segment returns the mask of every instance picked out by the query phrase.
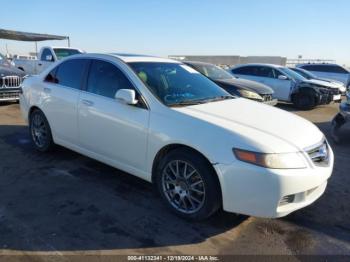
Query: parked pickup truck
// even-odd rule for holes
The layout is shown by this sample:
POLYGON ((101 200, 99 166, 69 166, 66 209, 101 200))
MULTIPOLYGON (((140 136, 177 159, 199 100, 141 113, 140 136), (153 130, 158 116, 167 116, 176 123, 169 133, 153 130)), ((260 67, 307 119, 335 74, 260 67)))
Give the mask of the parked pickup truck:
POLYGON ((84 53, 82 50, 74 48, 62 47, 42 47, 38 55, 38 60, 20 59, 15 59, 13 60, 15 67, 23 71, 28 75, 35 75, 40 73, 53 63, 66 57, 72 55, 84 53))

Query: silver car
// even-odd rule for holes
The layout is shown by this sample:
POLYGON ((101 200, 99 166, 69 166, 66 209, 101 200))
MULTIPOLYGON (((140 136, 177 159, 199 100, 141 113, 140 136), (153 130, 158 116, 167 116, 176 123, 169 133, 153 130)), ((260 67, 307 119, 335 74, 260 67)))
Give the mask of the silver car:
POLYGON ((349 87, 350 83, 350 72, 345 68, 339 65, 335 64, 300 64, 296 66, 296 67, 304 69, 311 72, 318 77, 321 78, 336 80, 341 82, 347 87, 349 87))

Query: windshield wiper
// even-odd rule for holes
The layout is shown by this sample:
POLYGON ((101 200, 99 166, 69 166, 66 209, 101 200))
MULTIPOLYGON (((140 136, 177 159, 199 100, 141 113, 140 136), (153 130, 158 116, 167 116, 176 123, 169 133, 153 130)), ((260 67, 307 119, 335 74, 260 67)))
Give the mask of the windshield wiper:
POLYGON ((228 95, 222 95, 224 96, 220 96, 206 99, 202 100, 200 100, 204 103, 219 101, 223 100, 234 99, 234 96, 228 95))
POLYGON ((190 100, 188 101, 184 101, 172 103, 168 104, 168 106, 178 106, 195 105, 204 103, 203 100, 190 100))
POLYGON ((221 96, 210 98, 204 99, 192 100, 184 101, 168 104, 168 106, 185 106, 202 104, 212 102, 224 100, 230 99, 234 99, 234 96, 226 95, 222 96, 221 96))

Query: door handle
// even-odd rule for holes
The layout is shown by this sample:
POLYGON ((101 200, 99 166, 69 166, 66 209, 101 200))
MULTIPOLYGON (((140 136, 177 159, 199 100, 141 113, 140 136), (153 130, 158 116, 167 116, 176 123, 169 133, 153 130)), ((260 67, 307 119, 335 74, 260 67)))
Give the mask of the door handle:
POLYGON ((40 64, 39 62, 38 66, 42 66, 41 62, 40 64))
POLYGON ((46 93, 51 93, 51 89, 46 87, 42 90, 46 93))
POLYGON ((94 104, 92 101, 83 99, 82 102, 84 105, 89 106, 93 106, 94 104))

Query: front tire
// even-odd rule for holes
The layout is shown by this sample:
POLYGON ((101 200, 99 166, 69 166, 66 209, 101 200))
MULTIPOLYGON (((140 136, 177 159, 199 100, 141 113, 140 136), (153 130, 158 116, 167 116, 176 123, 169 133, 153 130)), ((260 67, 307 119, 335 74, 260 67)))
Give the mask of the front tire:
POLYGON ((30 136, 33 143, 36 149, 41 152, 46 152, 50 150, 54 147, 54 143, 52 137, 51 129, 47 120, 45 116, 42 111, 41 111, 37 109, 30 114, 29 123, 30 136))
POLYGON ((294 95, 293 100, 293 104, 299 109, 304 110, 308 110, 313 109, 316 105, 316 96, 314 92, 301 92, 299 93, 294 95))
POLYGON ((191 150, 185 149, 177 149, 172 151, 162 159, 156 171, 156 182, 157 188, 163 200, 168 207, 180 217, 191 220, 203 220, 214 214, 220 208, 222 201, 221 192, 219 182, 216 174, 210 163, 201 155, 191 150))

